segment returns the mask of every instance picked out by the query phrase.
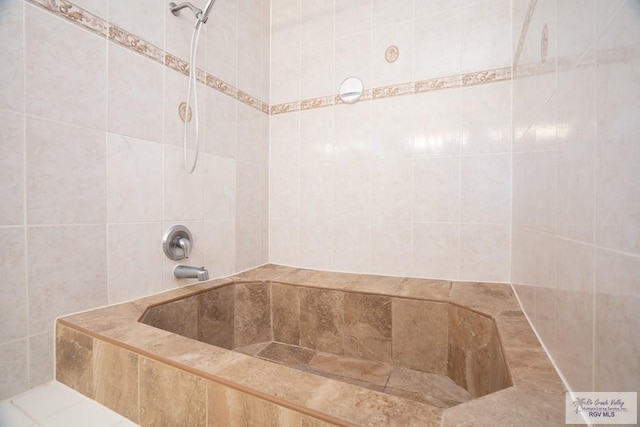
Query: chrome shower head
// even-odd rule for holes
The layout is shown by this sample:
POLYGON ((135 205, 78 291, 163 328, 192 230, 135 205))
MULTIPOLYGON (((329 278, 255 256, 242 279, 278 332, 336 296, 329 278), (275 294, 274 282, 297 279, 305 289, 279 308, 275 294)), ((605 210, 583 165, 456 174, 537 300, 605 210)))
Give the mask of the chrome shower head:
POLYGON ((206 23, 208 19, 208 16, 213 6, 214 0, 208 0, 206 5, 204 11, 196 7, 189 2, 185 2, 178 4, 174 2, 169 3, 170 11, 176 16, 178 16, 180 11, 185 8, 190 8, 198 20, 198 23, 206 23))
POLYGON ((209 14, 215 2, 215 0, 208 0, 208 1, 199 19, 202 23, 206 23, 208 19, 209 14))

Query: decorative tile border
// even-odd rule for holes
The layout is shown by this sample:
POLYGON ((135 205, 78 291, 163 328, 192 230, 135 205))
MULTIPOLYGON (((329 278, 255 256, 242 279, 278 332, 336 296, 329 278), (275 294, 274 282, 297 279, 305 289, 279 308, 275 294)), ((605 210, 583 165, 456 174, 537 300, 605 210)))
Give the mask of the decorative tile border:
MULTIPOLYGON (((512 79, 512 67, 502 67, 494 69, 458 75, 449 76, 419 81, 373 88, 365 90, 361 96, 360 101, 374 100, 393 97, 420 93, 451 88, 458 88, 504 81, 512 79)), ((344 104, 338 95, 322 97, 273 105, 270 108, 270 114, 274 115, 344 104)))
MULTIPOLYGON (((72 22, 90 31, 163 65, 185 75, 189 75, 189 63, 140 38, 115 25, 111 24, 106 20, 66 0, 24 0, 60 17, 72 22)), ((198 81, 268 115, 269 108, 268 104, 246 93, 210 74, 198 68, 196 76, 198 81)))

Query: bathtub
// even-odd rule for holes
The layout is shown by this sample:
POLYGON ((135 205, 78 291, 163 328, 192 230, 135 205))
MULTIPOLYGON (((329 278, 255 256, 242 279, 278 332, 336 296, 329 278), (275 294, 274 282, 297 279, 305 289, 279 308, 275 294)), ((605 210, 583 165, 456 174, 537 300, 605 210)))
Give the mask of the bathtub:
POLYGON ((524 316, 508 285, 454 282, 325 272, 268 265, 235 276, 184 287, 146 298, 58 319, 56 330, 56 379, 143 426, 216 426, 253 425, 294 426, 348 426, 563 425, 565 388, 524 316))

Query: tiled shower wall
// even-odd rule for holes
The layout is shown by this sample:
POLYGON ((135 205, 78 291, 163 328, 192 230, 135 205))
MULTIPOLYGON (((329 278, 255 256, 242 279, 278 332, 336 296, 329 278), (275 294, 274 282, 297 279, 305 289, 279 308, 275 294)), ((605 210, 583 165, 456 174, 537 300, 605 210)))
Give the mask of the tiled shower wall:
POLYGON ((273 0, 272 5, 271 51, 270 226, 270 258, 271 262, 322 269, 465 280, 509 282, 511 194, 511 2, 507 0, 471 1, 357 1, 273 0), (353 105, 335 104, 333 97, 343 79, 352 76, 360 77, 373 100, 362 100, 353 105), (398 61, 390 63, 385 60, 385 50, 392 45, 399 49, 398 61))
POLYGON ((194 19, 189 10, 174 18, 168 10, 168 2, 155 0, 77 0, 71 10, 64 7, 66 2, 5 0, 0 3, 0 35, 2 56, 0 102, 0 238, 2 244, 0 272, 0 399, 53 379, 53 321, 56 316, 142 296, 179 285, 171 276, 172 263, 162 255, 160 240, 166 227, 176 223, 188 225, 195 237, 194 251, 187 264, 207 267, 213 277, 232 273, 267 262, 267 197, 268 117, 259 106, 267 99, 269 55, 268 43, 269 2, 265 0, 219 1, 201 35, 198 66, 217 78, 199 85, 202 148, 196 173, 187 176, 182 167, 182 123, 178 116, 178 104, 185 99, 188 78, 176 69, 189 59, 189 43, 194 19))
POLYGON ((514 2, 514 45, 522 45, 513 83, 514 156, 513 173, 513 221, 512 280, 525 310, 544 343, 574 391, 640 391, 640 319, 637 314, 640 300, 640 143, 640 4, 637 0, 611 1, 567 1, 539 0, 535 2, 514 2), (525 36, 519 41, 529 4, 535 5, 525 36))

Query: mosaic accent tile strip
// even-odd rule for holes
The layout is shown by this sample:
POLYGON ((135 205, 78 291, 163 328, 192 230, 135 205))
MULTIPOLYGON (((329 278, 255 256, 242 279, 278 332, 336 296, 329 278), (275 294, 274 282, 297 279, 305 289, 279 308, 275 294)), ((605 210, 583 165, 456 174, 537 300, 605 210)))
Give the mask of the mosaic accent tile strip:
MULTIPOLYGON (((40 7, 53 14, 68 20, 82 27, 135 52, 185 75, 189 75, 189 63, 175 56, 129 32, 117 26, 111 24, 106 20, 66 0, 25 0, 30 3, 40 7)), ((196 76, 198 81, 262 112, 268 114, 269 108, 268 104, 246 93, 239 90, 233 86, 198 68, 196 76)))
MULTIPOLYGON (((362 95, 359 101, 373 100, 420 93, 451 88, 457 88, 476 85, 493 83, 512 79, 512 67, 503 67, 459 75, 455 75, 419 81, 379 87, 364 90, 362 95)), ((291 112, 344 104, 344 103, 338 95, 328 96, 274 105, 270 106, 270 114, 274 115, 287 113, 291 112)))
POLYGON ((46 10, 77 24, 86 29, 93 32, 106 37, 109 24, 105 19, 93 14, 82 8, 68 1, 62 0, 26 0, 30 3, 38 6, 46 10))
POLYGON ((157 62, 164 63, 164 58, 165 54, 164 50, 154 45, 149 43, 130 33, 114 25, 109 25, 109 39, 114 41, 124 47, 135 51, 157 62))

